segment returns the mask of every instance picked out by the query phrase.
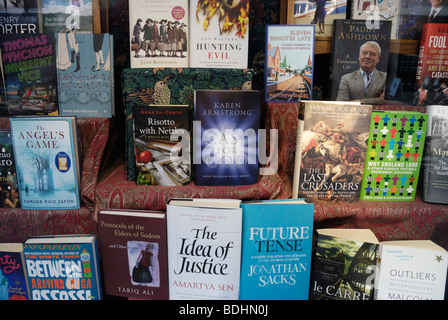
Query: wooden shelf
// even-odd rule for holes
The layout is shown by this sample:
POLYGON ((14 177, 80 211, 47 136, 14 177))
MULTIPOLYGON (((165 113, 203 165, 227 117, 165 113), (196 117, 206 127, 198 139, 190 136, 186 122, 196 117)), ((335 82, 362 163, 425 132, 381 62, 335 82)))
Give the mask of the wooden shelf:
MULTIPOLYGON (((409 55, 418 55, 418 40, 391 40, 390 49, 390 53, 397 53, 409 55)), ((331 37, 321 37, 317 36, 315 43, 315 54, 323 54, 331 52, 332 42, 331 37)))

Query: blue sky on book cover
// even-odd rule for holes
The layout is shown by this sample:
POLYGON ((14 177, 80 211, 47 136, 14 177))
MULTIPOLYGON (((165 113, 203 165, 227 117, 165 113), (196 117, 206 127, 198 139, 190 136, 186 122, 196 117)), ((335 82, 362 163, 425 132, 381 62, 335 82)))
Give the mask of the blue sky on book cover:
POLYGON ((74 152, 75 137, 72 132, 72 124, 70 118, 61 117, 29 118, 23 118, 17 117, 10 120, 12 130, 17 173, 22 208, 47 209, 47 208, 68 209, 79 208, 79 188, 76 164, 78 160, 77 156, 74 152))
POLYGON ((314 212, 314 204, 277 204, 273 201, 269 204, 242 204, 243 211, 242 256, 240 291, 240 300, 253 299, 308 300, 312 251, 312 239, 314 212))

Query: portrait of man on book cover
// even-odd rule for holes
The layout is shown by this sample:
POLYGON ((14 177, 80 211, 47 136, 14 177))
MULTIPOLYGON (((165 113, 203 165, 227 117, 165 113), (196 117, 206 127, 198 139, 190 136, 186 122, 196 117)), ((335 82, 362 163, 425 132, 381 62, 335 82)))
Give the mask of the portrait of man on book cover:
POLYGON ((376 68, 381 58, 381 47, 376 41, 367 41, 362 44, 359 50, 359 68, 353 72, 343 75, 340 82, 337 97, 337 101, 359 101, 365 104, 382 104, 384 100, 387 72, 381 71, 376 68))

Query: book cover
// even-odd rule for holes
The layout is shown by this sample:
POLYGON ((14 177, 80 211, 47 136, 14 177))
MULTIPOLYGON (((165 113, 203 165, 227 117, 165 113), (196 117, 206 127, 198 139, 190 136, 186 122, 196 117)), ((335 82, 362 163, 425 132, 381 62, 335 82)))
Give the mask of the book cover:
POLYGON ((97 243, 94 235, 54 235, 54 236, 29 237, 24 243, 24 251, 30 296, 32 300, 101 300, 102 296, 97 243))
POLYGON ((410 0, 404 0, 406 1, 401 1, 399 15, 398 34, 398 38, 402 40, 415 40, 420 41, 422 33, 423 25, 426 23, 446 23, 448 18, 448 4, 444 1, 432 1, 410 0))
MULTIPOLYGON (((125 112, 125 126, 126 135, 125 139, 126 149, 126 158, 127 180, 135 181, 137 176, 136 169, 135 150, 133 140, 133 122, 132 117, 133 109, 136 105, 165 104, 172 104, 189 105, 192 111, 194 107, 194 90, 199 89, 226 89, 237 90, 241 89, 248 90, 252 89, 252 82, 255 75, 254 70, 248 69, 186 68, 127 68, 122 71, 122 90, 125 112)), ((192 120, 193 118, 193 112, 190 113, 192 120)))
POLYGON ((448 254, 446 250, 429 240, 410 240, 406 241, 389 241, 380 243, 379 248, 379 261, 377 265, 378 269, 375 275, 375 300, 445 300, 445 295, 446 281, 448 266, 448 254))
POLYGON ((310 300, 373 300, 374 288, 375 269, 378 255, 378 240, 370 229, 318 229, 316 232, 316 240, 315 251, 313 257, 313 268, 311 278, 310 300))
POLYGON ((189 24, 189 0, 176 1, 172 0, 165 1, 145 0, 129 0, 129 7, 130 57, 130 64, 131 68, 154 68, 173 67, 180 68, 189 66, 189 43, 190 39, 189 24))
POLYGON ((42 27, 44 33, 75 32, 93 32, 93 4, 96 0, 41 0, 42 27))
POLYGON ((17 178, 16 171, 13 148, 12 139, 10 130, 0 130, 0 208, 20 208, 20 201, 17 182, 17 178))
MULTIPOLYGON (((414 100, 413 98, 414 105, 422 106, 442 104, 447 104, 446 92, 448 93, 447 85, 448 79, 448 66, 446 62, 446 57, 448 54, 448 23, 426 23, 423 27, 422 36, 420 43, 417 66, 415 87, 414 100)), ((445 20, 448 22, 448 16, 445 20)))
POLYGON ((240 300, 308 300, 311 268, 313 233, 314 205, 302 201, 278 200, 276 201, 263 201, 245 202, 241 204, 243 212, 241 270, 240 284, 240 300))
POLYGON ((166 216, 165 212, 146 210, 101 210, 98 214, 98 225, 105 291, 108 295, 151 300, 168 300, 168 282, 166 224, 166 216))
POLYGON ((24 33, 22 34, 3 34, 0 42, 1 52, 6 89, 8 112, 11 115, 42 114, 58 115, 57 85, 56 62, 56 47, 55 36, 52 34, 44 34, 24 33))
POLYGON ((423 161, 423 201, 448 204, 447 194, 448 182, 448 161, 445 159, 448 154, 448 110, 447 106, 441 105, 432 105, 425 107, 428 114, 428 121, 425 142, 423 161))
POLYGON ((24 1, 4 0, 0 6, 0 33, 2 37, 7 34, 20 34, 29 33, 36 34, 41 32, 41 24, 39 14, 39 7, 40 0, 30 0, 24 1))
POLYGON ((246 185, 258 183, 258 130, 260 126, 260 115, 261 93, 255 90, 240 90, 231 92, 227 90, 195 90, 195 119, 193 133, 193 162, 195 170, 195 184, 199 186, 210 185, 246 185))
POLYGON ((25 263, 22 243, 0 243, 0 300, 30 300, 27 277, 25 267, 25 263))
POLYGON ((190 182, 191 169, 190 148, 190 109, 188 105, 152 105, 148 106, 138 106, 134 107, 133 117, 134 121, 134 141, 136 164, 138 174, 136 181, 138 185, 184 185, 190 182))
POLYGON ((79 117, 96 117, 109 118, 112 116, 114 96, 113 79, 113 57, 111 57, 113 42, 112 35, 101 33, 58 33, 57 36, 56 62, 59 93, 59 106, 61 115, 75 115, 79 117))
POLYGON ((3 67, 2 52, 1 45, 0 48, 0 104, 1 106, 0 111, 0 115, 7 115, 9 114, 7 110, 3 110, 5 105, 7 109, 6 100, 6 89, 4 72, 3 67))
POLYGON ((167 233, 168 255, 169 293, 170 300, 238 300, 239 294, 241 249, 241 234, 242 212, 240 205, 241 200, 219 199, 173 199, 167 203, 167 233))
POLYGON ((376 111, 372 113, 368 143, 361 189, 360 200, 389 201, 413 201, 415 197, 424 149, 428 119, 428 115, 424 113, 400 111, 376 111))
POLYGON ((312 96, 313 80, 314 50, 314 25, 268 25, 266 28, 266 46, 265 69, 265 100, 271 102, 296 102, 302 100, 311 100, 312 96))
POLYGON ((347 19, 345 20, 335 20, 334 25, 334 32, 332 46, 331 68, 332 72, 331 89, 331 100, 346 101, 358 100, 366 104, 383 104, 385 95, 388 66, 389 50, 391 34, 391 21, 378 21, 377 25, 372 26, 368 25, 362 20, 347 19))
POLYGON ((347 18, 347 8, 348 0, 294 0, 294 24, 301 25, 301 24, 316 25, 315 32, 317 36, 326 37, 331 37, 333 34, 333 24, 334 20, 347 18))
POLYGON ((391 39, 398 39, 398 28, 400 9, 400 3, 407 1, 391 0, 387 1, 352 1, 351 6, 351 18, 357 20, 362 20, 366 22, 366 25, 374 26, 379 21, 392 21, 391 30, 391 39))
POLYGON ((24 117, 11 117, 10 122, 15 160, 21 207, 25 209, 78 209, 80 205, 80 174, 76 118, 72 117, 52 116, 28 116, 24 117))
POLYGON ((326 101, 302 101, 299 110, 299 122, 303 121, 303 130, 298 133, 299 139, 296 149, 293 184, 293 198, 304 198, 310 202, 336 202, 341 201, 350 202, 358 200, 361 189, 362 178, 366 156, 372 109, 372 105, 364 105, 357 103, 326 101))
POLYGON ((190 37, 189 41, 190 55, 189 66, 193 68, 229 68, 246 69, 248 66, 249 32, 249 0, 229 1, 215 1, 191 0, 189 12, 190 16, 190 37))

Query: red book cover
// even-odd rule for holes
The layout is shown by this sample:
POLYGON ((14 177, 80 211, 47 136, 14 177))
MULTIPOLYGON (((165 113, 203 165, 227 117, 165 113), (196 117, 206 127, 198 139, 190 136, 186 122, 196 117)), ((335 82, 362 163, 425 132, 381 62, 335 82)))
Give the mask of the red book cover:
POLYGON ((419 50, 419 54, 416 77, 416 90, 413 104, 423 106, 439 104, 447 91, 448 73, 448 23, 428 23, 423 26, 422 35, 419 50))
POLYGON ((162 300, 168 299, 167 251, 166 240, 166 212, 145 210, 101 210, 98 215, 98 223, 101 255, 102 259, 105 291, 107 295, 126 297, 135 299, 162 300))

